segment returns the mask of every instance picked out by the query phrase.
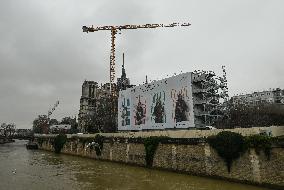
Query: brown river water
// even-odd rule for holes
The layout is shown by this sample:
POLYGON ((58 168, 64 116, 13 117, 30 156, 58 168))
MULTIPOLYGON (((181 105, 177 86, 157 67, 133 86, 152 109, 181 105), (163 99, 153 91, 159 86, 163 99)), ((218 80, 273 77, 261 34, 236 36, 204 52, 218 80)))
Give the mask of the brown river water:
POLYGON ((160 171, 141 167, 129 166, 122 164, 92 160, 93 159, 84 158, 73 156, 38 150, 27 150, 25 147, 26 141, 21 141, 17 140, 16 142, 7 144, 0 145, 0 190, 66 190, 81 190, 97 189, 120 190, 148 190, 152 189, 171 190, 266 190, 264 188, 213 179, 193 176, 164 171, 160 171))

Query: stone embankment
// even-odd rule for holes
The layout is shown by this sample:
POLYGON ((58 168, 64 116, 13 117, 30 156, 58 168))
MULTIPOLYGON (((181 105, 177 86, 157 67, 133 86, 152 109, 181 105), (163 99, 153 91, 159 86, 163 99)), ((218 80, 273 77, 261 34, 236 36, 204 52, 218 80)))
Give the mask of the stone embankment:
MULTIPOLYGON (((209 144, 202 138, 180 138, 170 138, 160 142, 154 156, 152 167, 195 175, 213 177, 239 182, 271 187, 277 189, 284 189, 284 146, 280 144, 273 144, 269 160, 263 151, 259 152, 249 148, 241 157, 233 162, 230 173, 228 170, 225 162, 209 144)), ((118 162, 142 166, 146 166, 146 154, 144 144, 143 144, 146 133, 140 137, 135 134, 130 136, 124 133, 116 133, 115 135, 107 134, 103 134, 104 138, 101 154, 97 155, 96 151, 87 146, 96 135, 68 135, 67 141, 64 146, 61 152, 63 153, 102 160, 118 162)), ((40 149, 53 151, 53 145, 54 135, 37 135, 36 137, 40 149)), ((154 136, 151 132, 148 136, 154 136)))

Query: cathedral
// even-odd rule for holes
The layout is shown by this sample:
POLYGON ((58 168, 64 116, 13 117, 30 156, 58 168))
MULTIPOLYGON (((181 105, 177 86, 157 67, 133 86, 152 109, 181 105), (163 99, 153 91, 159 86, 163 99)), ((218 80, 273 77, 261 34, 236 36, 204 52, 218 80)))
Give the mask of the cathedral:
MULTIPOLYGON (((110 89, 110 83, 102 84, 99 86, 97 82, 91 81, 86 81, 86 79, 83 83, 82 88, 82 94, 80 100, 80 108, 78 117, 78 121, 80 132, 86 133, 91 131, 90 128, 93 128, 95 124, 96 125, 98 118, 96 118, 96 115, 104 115, 97 112, 101 112, 98 108, 99 104, 103 102, 109 98, 111 94, 110 89)), ((117 79, 117 84, 113 84, 112 88, 115 88, 118 96, 119 91, 124 90, 125 90, 132 87, 136 85, 130 85, 130 81, 128 77, 127 79, 124 62, 124 56, 123 54, 123 59, 122 72, 121 77, 117 79)))

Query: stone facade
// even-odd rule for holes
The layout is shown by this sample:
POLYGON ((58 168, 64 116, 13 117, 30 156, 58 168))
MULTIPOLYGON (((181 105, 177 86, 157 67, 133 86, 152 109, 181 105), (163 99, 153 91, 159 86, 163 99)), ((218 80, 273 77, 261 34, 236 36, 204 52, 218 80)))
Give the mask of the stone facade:
POLYGON ((233 104, 243 104, 247 105, 254 106, 262 104, 271 104, 273 103, 284 104, 284 90, 283 90, 279 88, 276 89, 258 92, 254 92, 250 94, 244 94, 233 96, 232 99, 233 104))
MULTIPOLYGON (((227 166, 221 157, 219 157, 215 150, 210 147, 206 142, 200 142, 196 144, 168 143, 160 143, 154 157, 153 164, 153 168, 157 168, 191 174, 193 175, 206 176, 227 179, 227 180, 272 187, 278 189, 283 189, 284 185, 284 167, 283 163, 284 159, 284 148, 279 146, 273 147, 271 154, 271 158, 268 160, 262 152, 259 155, 255 153, 254 148, 248 151, 238 159, 234 161, 230 173, 227 170, 227 166)), ((64 153, 97 159, 137 165, 146 166, 145 159, 145 149, 142 142, 133 143, 133 138, 130 142, 129 139, 120 139, 114 138, 110 141, 108 137, 104 142, 101 156, 97 156, 95 151, 87 147, 87 143, 83 143, 85 140, 79 139, 69 138, 62 151, 64 153)), ((52 144, 52 138, 41 138, 40 149, 53 151, 52 144)))
MULTIPOLYGON (((98 118, 95 118, 98 111, 97 107, 98 109, 99 104, 105 104, 105 101, 109 101, 110 95, 111 95, 110 88, 110 83, 106 83, 99 86, 97 82, 91 81, 85 81, 82 85, 82 94, 80 100, 80 106, 78 118, 78 121, 80 132, 84 132, 82 133, 88 132, 88 126, 92 126, 98 118)), ((126 76, 126 74, 124 66, 124 60, 123 62, 122 69, 122 73, 121 77, 117 79, 117 84, 112 84, 111 88, 117 93, 122 90, 136 86, 130 84, 130 80, 126 76)))
POLYGON ((81 132, 85 132, 86 131, 86 127, 87 125, 95 114, 96 100, 96 95, 98 87, 98 85, 96 82, 92 81, 84 81, 83 85, 82 86, 82 95, 80 99, 80 108, 78 118, 78 122, 79 128, 81 132))
MULTIPOLYGON (((81 132, 88 132, 88 126, 93 125, 96 119, 95 117, 99 103, 105 98, 110 96, 110 85, 109 83, 103 84, 105 85, 98 86, 98 83, 93 81, 84 81, 83 85, 82 86, 82 95, 80 99, 80 108, 79 112, 78 119, 79 128, 81 132)), ((113 85, 112 88, 116 88, 116 85, 113 85)))

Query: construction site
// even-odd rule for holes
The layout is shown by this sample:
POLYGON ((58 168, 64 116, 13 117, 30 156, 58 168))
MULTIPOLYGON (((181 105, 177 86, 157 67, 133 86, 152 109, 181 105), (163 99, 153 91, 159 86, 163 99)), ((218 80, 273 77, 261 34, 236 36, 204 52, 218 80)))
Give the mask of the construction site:
POLYGON ((103 132, 126 131, 156 130, 175 129, 188 129, 203 128, 214 125, 214 122, 219 118, 223 103, 227 101, 228 97, 228 91, 225 67, 222 67, 223 72, 223 76, 218 76, 212 71, 197 71, 187 72, 157 81, 148 82, 147 76, 143 85, 139 85, 131 84, 129 79, 126 74, 124 53, 123 55, 121 77, 116 79, 116 66, 115 45, 116 34, 123 30, 146 29, 182 27, 190 27, 190 23, 174 23, 170 24, 156 24, 134 25, 86 27, 88 26, 82 26, 83 32, 88 33, 107 30, 111 32, 111 42, 109 72, 109 82, 104 84, 99 84, 94 81, 84 81, 82 88, 82 94, 80 100, 80 107, 78 119, 80 132, 103 132))

